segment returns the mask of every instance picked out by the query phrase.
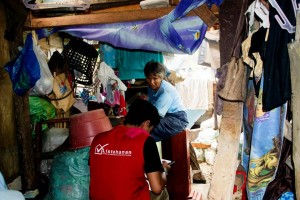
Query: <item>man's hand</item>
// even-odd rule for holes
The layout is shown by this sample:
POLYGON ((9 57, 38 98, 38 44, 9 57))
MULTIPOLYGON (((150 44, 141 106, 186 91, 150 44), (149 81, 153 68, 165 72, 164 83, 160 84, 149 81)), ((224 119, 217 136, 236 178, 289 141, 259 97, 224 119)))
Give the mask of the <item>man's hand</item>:
POLYGON ((162 165, 166 174, 168 174, 168 172, 171 168, 171 166, 167 163, 169 162, 163 161, 162 160, 162 165))

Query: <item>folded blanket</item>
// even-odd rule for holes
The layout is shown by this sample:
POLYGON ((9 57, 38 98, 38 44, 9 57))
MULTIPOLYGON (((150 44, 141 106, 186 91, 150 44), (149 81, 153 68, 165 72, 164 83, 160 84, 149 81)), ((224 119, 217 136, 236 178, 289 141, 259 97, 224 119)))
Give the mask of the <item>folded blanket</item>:
POLYGON ((145 1, 141 1, 140 4, 141 8, 144 9, 159 8, 164 7, 168 7, 169 3, 169 1, 167 0, 143 0, 145 1))

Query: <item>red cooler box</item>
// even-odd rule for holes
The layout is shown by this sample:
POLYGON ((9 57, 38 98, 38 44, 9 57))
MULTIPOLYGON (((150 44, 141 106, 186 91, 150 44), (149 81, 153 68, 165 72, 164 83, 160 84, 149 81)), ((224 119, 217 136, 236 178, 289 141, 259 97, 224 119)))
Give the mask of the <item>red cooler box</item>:
POLYGON ((106 115, 103 109, 98 109, 96 110, 90 111, 78 114, 72 115, 70 117, 70 128, 69 126, 70 134, 69 138, 70 144, 70 148, 76 149, 77 148, 82 148, 88 146, 90 146, 94 137, 95 136, 99 133, 111 130, 113 128, 109 119, 106 115))

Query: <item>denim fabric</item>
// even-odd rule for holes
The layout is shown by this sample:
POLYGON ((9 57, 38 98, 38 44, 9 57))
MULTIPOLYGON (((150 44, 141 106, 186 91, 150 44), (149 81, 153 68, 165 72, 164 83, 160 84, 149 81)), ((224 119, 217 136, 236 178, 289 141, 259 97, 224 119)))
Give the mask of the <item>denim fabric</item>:
POLYGON ((154 138, 156 142, 164 140, 181 132, 186 129, 187 125, 188 127, 187 113, 184 111, 178 111, 180 112, 172 113, 167 113, 164 118, 161 118, 159 125, 154 128, 150 133, 154 138))

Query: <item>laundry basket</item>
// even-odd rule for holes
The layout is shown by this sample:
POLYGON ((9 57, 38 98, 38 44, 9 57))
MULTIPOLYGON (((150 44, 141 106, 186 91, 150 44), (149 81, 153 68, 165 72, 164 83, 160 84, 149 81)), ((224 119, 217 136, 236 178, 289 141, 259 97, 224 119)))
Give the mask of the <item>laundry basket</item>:
POLYGON ((71 39, 69 43, 64 47, 62 54, 67 60, 70 68, 74 70, 75 80, 78 83, 85 85, 91 85, 93 82, 93 75, 97 60, 98 54, 95 48, 91 45, 79 39, 71 39))

